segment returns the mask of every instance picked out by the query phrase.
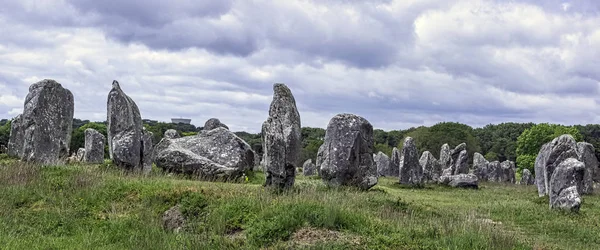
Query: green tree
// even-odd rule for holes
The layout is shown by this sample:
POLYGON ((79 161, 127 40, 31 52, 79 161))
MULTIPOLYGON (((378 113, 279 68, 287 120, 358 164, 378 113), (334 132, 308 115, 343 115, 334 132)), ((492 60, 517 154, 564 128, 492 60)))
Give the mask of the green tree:
MULTIPOLYGON (((9 137, 10 139, 11 124, 12 120, 8 120, 2 119, 4 120, 0 121, 0 131, 0 150, 1 150, 5 149, 8 145, 9 137)), ((4 153, 4 151, 0 151, 0 153, 4 153)))
MULTIPOLYGON (((437 158, 439 158, 440 147, 447 142, 452 148, 463 142, 467 144, 467 150, 469 153, 469 161, 471 161, 472 153, 476 152, 480 152, 480 147, 479 142, 473 130, 470 126, 464 124, 452 122, 442 122, 429 127, 421 127, 410 129, 412 130, 405 135, 411 137, 414 139, 419 152, 429 151, 437 158)), ((401 147, 402 142, 400 142, 399 147, 401 147)))
POLYGON ((516 150, 517 158, 517 165, 521 171, 521 169, 529 169, 533 174, 534 168, 535 160, 542 145, 551 141, 560 135, 569 134, 577 141, 580 141, 584 138, 576 127, 554 124, 542 123, 532 126, 531 128, 527 129, 518 137, 516 150))
POLYGON ((516 150, 517 138, 522 134, 524 130, 533 126, 533 123, 500 123, 502 124, 494 125, 490 124, 480 128, 474 129, 474 133, 481 145, 481 153, 484 155, 491 153, 496 156, 495 160, 503 161, 507 160, 516 161, 516 150))

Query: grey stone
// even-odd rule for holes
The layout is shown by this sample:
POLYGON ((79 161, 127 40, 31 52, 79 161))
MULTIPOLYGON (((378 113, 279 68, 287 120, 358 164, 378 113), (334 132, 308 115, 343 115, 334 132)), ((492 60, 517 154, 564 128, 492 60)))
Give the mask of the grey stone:
POLYGON ((507 183, 511 183, 512 184, 516 183, 516 168, 514 162, 507 160, 503 162, 502 162, 500 166, 500 177, 499 182, 507 183))
POLYGON ((595 149, 592 144, 583 142, 578 142, 577 147, 578 159, 584 163, 585 167, 585 173, 583 181, 583 185, 582 194, 593 194, 593 179, 595 172, 598 168, 599 164, 597 157, 595 155, 595 149))
POLYGON ((423 184, 423 169, 419 162, 419 158, 418 151, 415 144, 414 139, 410 137, 406 137, 404 141, 401 157, 400 173, 399 180, 400 184, 407 185, 414 185, 418 186, 423 184))
POLYGON ((143 133, 142 119, 138 107, 133 100, 122 91, 118 82, 113 80, 112 89, 109 93, 107 104, 107 119, 108 123, 107 132, 108 136, 109 156, 115 165, 124 169, 140 171, 143 169, 142 133, 143 133))
POLYGON ((79 162, 83 162, 84 160, 85 152, 86 152, 85 148, 79 148, 76 153, 76 161, 79 162))
POLYGON ((424 151, 419 160, 419 162, 423 170, 423 178, 425 182, 431 181, 434 182, 438 182, 440 177, 442 174, 442 170, 440 165, 438 161, 429 151, 424 151))
POLYGON ((454 173, 455 175, 462 174, 468 174, 469 172, 469 167, 467 162, 468 158, 467 151, 465 150, 461 150, 458 156, 454 166, 455 170, 454 173))
POLYGON ((68 156, 69 152, 69 148, 72 132, 72 125, 74 109, 74 102, 72 93, 67 89, 63 88, 59 83, 53 80, 46 79, 31 85, 29 89, 29 93, 26 98, 21 122, 24 129, 23 138, 23 147, 21 160, 26 161, 44 164, 61 164, 68 156))
POLYGON ((534 185, 535 181, 534 177, 528 169, 523 169, 521 176, 520 184, 523 185, 534 185))
POLYGON ((177 131, 173 129, 169 129, 167 130, 166 130, 164 134, 164 138, 174 139, 179 138, 181 137, 177 131))
POLYGON ((311 176, 316 175, 316 166, 312 161, 312 159, 307 159, 303 164, 303 168, 302 166, 304 176, 311 176))
POLYGON ((554 208, 575 211, 579 210, 581 203, 579 188, 582 184, 585 173, 585 164, 575 158, 568 158, 561 162, 553 171, 550 181, 550 190, 549 194, 550 198, 549 202, 550 204, 550 208, 554 208))
POLYGON ((106 139, 104 135, 92 128, 89 128, 84 131, 85 141, 85 147, 84 162, 86 163, 99 164, 104 162, 105 144, 106 139))
POLYGON ((534 168, 535 176, 535 180, 538 191, 539 197, 547 195, 546 183, 545 178, 545 165, 548 158, 552 150, 552 145, 553 147, 552 141, 543 145, 540 150, 536 158, 534 168))
MULTIPOLYGON (((544 186, 542 190, 538 184, 538 194, 541 196, 548 195, 550 191, 549 184, 550 186, 550 179, 556 167, 562 163, 565 159, 572 158, 579 159, 577 152, 577 144, 574 138, 570 135, 562 135, 549 142, 548 146, 544 145, 546 148, 542 147, 536 159, 536 175, 539 175, 538 170, 544 174, 543 180, 544 186), (540 161, 538 166, 538 160, 540 161)), ((582 194, 582 186, 580 186, 579 193, 582 194)))
POLYGON ((502 174, 501 163, 498 161, 495 161, 488 163, 487 175, 489 183, 490 182, 501 182, 502 180, 502 174))
POLYGON ((374 160, 374 161, 377 167, 378 176, 388 176, 390 171, 391 161, 389 157, 384 153, 383 152, 379 152, 373 156, 374 160))
POLYGON ((152 161, 153 151, 153 140, 152 142, 153 133, 149 131, 145 130, 145 127, 142 132, 141 155, 142 153, 142 172, 146 174, 150 173, 152 169, 152 165, 153 159, 152 161))
POLYGON ((22 115, 18 115, 12 120, 11 124, 11 128, 7 150, 7 154, 12 157, 16 157, 20 158, 22 157, 23 147, 24 134, 25 128, 22 122, 22 115))
POLYGON ((488 181, 488 169, 489 161, 484 158, 484 156, 477 152, 475 154, 474 152, 473 160, 474 174, 478 177, 479 181, 488 181))
POLYGON ((204 125, 203 130, 210 130, 221 127, 229 130, 229 127, 221 122, 219 119, 215 118, 210 118, 212 119, 207 120, 204 125))
POLYGON ((453 187, 466 188, 472 188, 477 189, 478 187, 478 177, 473 174, 460 174, 456 175, 445 175, 440 178, 440 183, 446 185, 453 187))
POLYGON ((254 164, 254 153, 248 144, 232 132, 224 128, 219 128, 205 131, 204 130, 197 135, 173 139, 164 138, 154 147, 153 160, 156 166, 170 172, 198 175, 204 178, 222 179, 229 180, 239 178, 246 170, 251 170, 254 164))
POLYGON ((387 173, 389 173, 385 176, 388 176, 399 177, 399 172, 401 161, 401 155, 400 150, 397 149, 399 148, 394 147, 392 151, 392 153, 390 161, 390 166, 387 173))
POLYGON ((185 224, 185 219, 181 211, 179 206, 174 206, 168 210, 163 213, 162 219, 163 225, 163 229, 167 231, 172 232, 178 233, 179 232, 184 228, 185 224))
POLYGON ((373 133, 373 127, 367 120, 362 117, 351 114, 338 114, 331 119, 327 128, 324 143, 319 149, 317 160, 319 167, 319 173, 323 181, 329 186, 353 186, 365 190, 370 188, 377 184, 377 169, 372 157, 374 144, 373 133))
POLYGON ((440 151, 440 160, 439 158, 440 163, 440 167, 444 170, 450 168, 451 168, 452 158, 451 159, 452 152, 448 144, 443 144, 440 151))
POLYGON ((292 187, 295 181, 295 169, 300 165, 300 155, 302 148, 301 125, 301 121, 294 97, 291 91, 286 85, 277 83, 273 87, 274 93, 272 102, 270 106, 268 119, 262 124, 263 150, 264 150, 263 159, 265 164, 266 176, 265 186, 280 188, 288 188, 292 187))

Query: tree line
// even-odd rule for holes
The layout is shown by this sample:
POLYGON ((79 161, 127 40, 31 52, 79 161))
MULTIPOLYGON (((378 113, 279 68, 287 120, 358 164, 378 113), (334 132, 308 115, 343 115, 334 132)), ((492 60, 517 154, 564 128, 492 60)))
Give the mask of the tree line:
MULTIPOLYGON (((375 153, 380 151, 390 156, 394 147, 401 149, 405 137, 414 137, 419 153, 429 151, 438 159, 441 146, 447 142, 451 148, 465 141, 470 158, 475 151, 481 153, 489 161, 503 161, 508 160, 516 162, 519 168, 528 168, 533 171, 533 165, 538 152, 542 145, 563 134, 570 134, 578 141, 584 141, 593 144, 596 149, 596 156, 600 158, 600 125, 596 124, 568 126, 555 124, 513 123, 490 124, 480 128, 473 128, 465 124, 453 122, 441 122, 429 127, 423 126, 400 130, 385 131, 380 129, 374 129, 374 145, 375 153)), ((188 124, 177 124, 145 119, 143 123, 145 129, 153 133, 153 142, 158 143, 162 138, 165 131, 169 129, 175 129, 182 136, 195 135, 204 128, 188 124)), ((301 158, 302 162, 308 159, 315 161, 318 150, 323 142, 325 135, 325 129, 320 128, 302 127, 302 147, 301 158)), ((78 148, 84 147, 84 131, 88 128, 93 128, 106 135, 107 122, 91 122, 87 120, 73 119, 73 134, 71 140, 71 153, 76 152, 78 148)), ((249 144, 258 154, 262 155, 262 141, 260 133, 243 132, 234 132, 249 144)), ((5 148, 8 142, 10 131, 10 120, 4 118, 0 123, 0 147, 5 148)))

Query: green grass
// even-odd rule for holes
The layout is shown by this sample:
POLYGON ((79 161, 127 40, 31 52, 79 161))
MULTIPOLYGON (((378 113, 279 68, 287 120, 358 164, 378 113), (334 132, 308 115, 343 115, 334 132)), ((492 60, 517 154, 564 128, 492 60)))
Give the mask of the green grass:
POLYGON ((584 203, 579 215, 548 210, 547 198, 538 198, 534 187, 507 185, 482 184, 480 190, 454 189, 432 185, 417 189, 402 187, 392 178, 382 178, 379 185, 367 192, 347 188, 327 189, 318 178, 298 176, 295 187, 288 192, 277 193, 261 187, 264 176, 260 173, 248 174, 249 182, 239 183, 203 182, 158 171, 148 176, 125 173, 107 164, 76 166, 33 166, 4 159, 0 164, 0 246, 4 249, 261 249, 432 249, 600 249, 600 200, 597 195, 584 197, 584 203), (178 204, 188 221, 182 233, 174 233, 163 231, 161 218, 164 211, 178 204))

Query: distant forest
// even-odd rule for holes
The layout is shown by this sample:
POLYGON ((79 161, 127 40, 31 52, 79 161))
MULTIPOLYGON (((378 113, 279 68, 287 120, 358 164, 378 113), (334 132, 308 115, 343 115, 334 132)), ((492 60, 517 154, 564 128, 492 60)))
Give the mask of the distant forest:
MULTIPOLYGON (((596 154, 600 159, 600 125, 596 124, 585 125, 565 126, 553 124, 513 123, 505 123, 477 128, 473 128, 465 124, 450 122, 442 122, 429 127, 423 126, 400 130, 385 131, 380 129, 374 129, 374 154, 380 151, 390 156, 394 147, 402 148, 403 139, 408 136, 414 138, 419 152, 430 151, 437 159, 442 145, 446 143, 453 147, 463 142, 467 143, 467 149, 471 159, 474 152, 480 152, 487 160, 492 161, 496 160, 501 161, 509 160, 517 162, 518 168, 532 168, 537 152, 542 145, 550 141, 558 135, 567 133, 573 135, 577 141, 583 141, 593 144, 596 150, 596 154)), ((158 143, 167 129, 176 129, 182 136, 189 136, 197 133, 203 129, 190 124, 180 124, 168 123, 145 119, 143 121, 145 129, 154 133, 153 142, 158 143)), ((303 150, 301 156, 302 161, 309 159, 315 160, 318 149, 323 142, 325 135, 325 129, 319 128, 303 127, 302 132, 302 142, 303 150)), ((93 128, 106 135, 106 122, 91 122, 87 120, 74 119, 73 126, 73 134, 70 148, 73 153, 79 148, 84 146, 84 140, 83 131, 88 128, 93 128)), ((258 154, 262 154, 261 135, 243 132, 234 132, 249 144, 258 154)), ((10 131, 10 120, 4 119, 0 121, 0 145, 4 149, 8 142, 10 131)))

